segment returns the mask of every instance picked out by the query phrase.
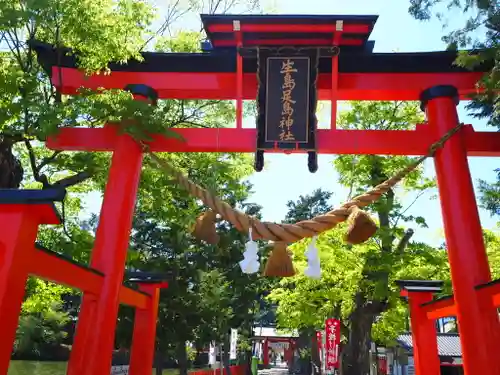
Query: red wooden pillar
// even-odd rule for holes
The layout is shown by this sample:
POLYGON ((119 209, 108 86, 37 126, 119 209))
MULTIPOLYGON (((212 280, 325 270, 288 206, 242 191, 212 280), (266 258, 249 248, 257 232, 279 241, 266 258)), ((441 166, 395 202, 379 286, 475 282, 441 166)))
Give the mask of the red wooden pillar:
POLYGON ((93 375, 109 374, 111 366, 112 352, 114 345, 116 322, 119 304, 119 293, 122 283, 132 221, 136 200, 142 162, 142 152, 139 146, 130 136, 123 134, 118 140, 113 155, 103 201, 91 262, 91 266, 104 274, 104 278, 101 293, 98 297, 84 295, 68 370, 68 375, 86 374, 93 375))
POLYGON ((293 358, 294 344, 293 339, 289 339, 288 342, 288 346, 284 351, 284 356, 285 362, 289 365, 291 365, 293 358))
MULTIPOLYGON (((446 142, 443 148, 437 152, 434 158, 448 253, 462 349, 465 375, 500 374, 498 367, 500 355, 499 346, 495 339, 499 326, 497 313, 493 308, 481 309, 479 300, 474 288, 477 285, 489 282, 491 278, 472 182, 469 170, 466 151, 461 133, 459 132, 446 142)), ((421 96, 422 104, 426 111, 428 124, 441 135, 457 125, 459 120, 457 115, 458 93, 453 86, 437 86, 424 91, 421 96)))
MULTIPOLYGON (((60 220, 52 203, 34 204, 13 202, 15 199, 6 199, 7 203, 10 200, 11 204, 0 204, 0 223, 1 227, 0 236, 0 320, 1 324, 0 345, 0 374, 7 374, 18 324, 19 316, 25 292, 25 288, 30 258, 30 254, 33 250, 38 230, 39 224, 59 224, 60 220)), ((31 193, 36 196, 37 192, 29 191, 17 191, 9 192, 1 191, 18 198, 31 193)))
POLYGON ((340 50, 339 47, 343 31, 343 21, 336 21, 336 29, 333 37, 332 46, 333 49, 337 49, 337 53, 333 56, 332 55, 331 66, 332 71, 331 78, 331 90, 330 94, 331 106, 331 130, 336 129, 336 125, 337 109, 338 105, 337 101, 338 97, 338 62, 340 50))
POLYGON ((268 339, 265 339, 263 345, 263 363, 264 367, 268 367, 269 365, 269 344, 268 339))
POLYGON ((93 317, 97 306, 97 296, 89 293, 84 293, 82 300, 80 313, 79 314, 74 336, 73 343, 67 370, 67 375, 78 375, 84 373, 85 365, 85 350, 90 347, 89 339, 92 334, 93 317))
POLYGON ((242 34, 241 29, 241 24, 239 20, 233 20, 233 31, 235 35, 237 48, 236 49, 236 54, 237 58, 236 63, 236 128, 242 128, 243 106, 243 61, 241 48, 243 44, 242 34))
POLYGON ((135 315, 134 326, 132 341, 129 375, 150 375, 152 371, 154 359, 157 319, 160 288, 166 287, 167 283, 143 283, 138 286, 140 290, 150 295, 150 298, 146 309, 136 309, 135 315))
POLYGON ((442 281, 399 280, 398 280, 397 283, 401 289, 401 296, 406 297, 408 300, 410 311, 411 328, 414 358, 414 364, 417 375, 440 375, 440 362, 438 350, 436 325, 434 320, 427 317, 426 311, 421 308, 422 304, 429 302, 433 300, 433 293, 437 293, 441 291, 442 281))

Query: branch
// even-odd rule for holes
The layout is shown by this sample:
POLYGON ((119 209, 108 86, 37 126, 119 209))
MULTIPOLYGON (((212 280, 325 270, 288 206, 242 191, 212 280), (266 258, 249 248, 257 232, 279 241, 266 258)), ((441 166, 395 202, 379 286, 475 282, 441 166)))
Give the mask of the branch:
POLYGON ((399 220, 416 202, 422 195, 426 192, 427 188, 423 190, 419 192, 419 193, 413 201, 407 206, 405 210, 400 213, 396 218, 396 220, 393 226, 394 228, 397 227, 399 220))
POLYGON ((33 147, 31 145, 30 141, 27 139, 25 139, 24 142, 28 151, 29 159, 30 160, 30 164, 34 178, 36 181, 41 182, 40 179, 39 171, 36 165, 36 157, 34 153, 33 147))
POLYGON ((92 177, 92 173, 91 172, 87 170, 88 171, 83 171, 78 173, 75 175, 64 178, 58 181, 51 185, 52 187, 57 188, 66 188, 77 184, 83 182, 88 179, 92 177))
POLYGON ((53 151, 55 152, 49 157, 44 158, 38 167, 38 171, 41 171, 41 169, 55 160, 56 158, 62 151, 58 150, 57 151, 53 151))
POLYGON ((23 60, 22 56, 23 56, 20 45, 21 44, 18 37, 16 30, 15 29, 10 31, 6 31, 7 35, 10 39, 5 39, 10 50, 14 56, 22 71, 23 70, 26 74, 27 70, 23 62, 23 60))
MULTIPOLYGON (((403 103, 402 101, 397 101, 395 102, 394 103, 394 107, 393 112, 391 118, 393 121, 396 116, 397 112, 399 108, 403 103)), ((386 127, 382 130, 390 130, 391 126, 395 124, 392 121, 390 121, 386 127)))
POLYGON ((75 175, 64 178, 58 181, 53 184, 50 184, 46 176, 40 173, 41 168, 42 168, 54 160, 61 151, 55 151, 50 157, 44 158, 40 165, 37 168, 36 161, 36 156, 33 149, 32 145, 28 139, 24 139, 25 144, 28 151, 30 163, 33 174, 34 180, 43 184, 43 188, 48 188, 52 187, 59 188, 65 188, 82 182, 92 177, 92 173, 88 171, 79 172, 75 175))
POLYGON ((8 144, 10 146, 14 145, 16 143, 24 141, 25 138, 20 134, 9 134, 1 132, 0 133, 0 143, 8 144))
POLYGON ((403 254, 403 253, 409 242, 414 233, 414 230, 410 228, 407 230, 406 230, 403 236, 400 240, 396 248, 396 250, 399 254, 403 254))
POLYGON ((182 121, 178 121, 180 122, 171 125, 171 129, 172 128, 178 125, 182 124, 191 125, 196 127, 205 128, 212 128, 209 126, 205 125, 190 121, 184 120, 182 121))
POLYGON ((167 7, 167 13, 163 22, 154 34, 148 38, 140 49, 142 52, 152 40, 159 36, 162 36, 167 29, 169 29, 172 24, 180 18, 187 13, 193 9, 192 5, 183 11, 179 11, 180 0, 176 0, 175 3, 167 7))

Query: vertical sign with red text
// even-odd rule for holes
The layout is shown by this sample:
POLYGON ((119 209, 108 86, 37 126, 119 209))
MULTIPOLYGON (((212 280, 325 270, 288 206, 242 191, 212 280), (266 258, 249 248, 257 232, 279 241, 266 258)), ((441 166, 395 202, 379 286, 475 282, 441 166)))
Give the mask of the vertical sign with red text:
POLYGON ((336 319, 327 319, 325 323, 325 336, 326 334, 325 353, 326 373, 332 373, 335 369, 339 367, 339 355, 340 333, 340 321, 336 319))

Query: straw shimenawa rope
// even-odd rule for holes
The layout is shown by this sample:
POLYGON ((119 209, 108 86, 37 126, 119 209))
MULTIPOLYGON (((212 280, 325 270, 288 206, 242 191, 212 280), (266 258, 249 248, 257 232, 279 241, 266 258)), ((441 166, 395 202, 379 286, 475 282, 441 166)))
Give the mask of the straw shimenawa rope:
MULTIPOLYGON (((150 157, 161 170, 172 175, 178 183, 182 186, 193 196, 203 201, 205 205, 220 215, 241 231, 247 232, 251 226, 253 233, 253 240, 260 239, 278 242, 292 243, 302 239, 315 236, 334 227, 340 223, 346 221, 355 206, 361 208, 372 204, 414 170, 428 158, 433 156, 438 149, 462 127, 461 123, 450 130, 438 141, 430 147, 428 153, 387 180, 361 195, 355 197, 338 208, 308 220, 301 221, 294 224, 281 224, 260 221, 236 209, 193 182, 173 167, 165 160, 160 158, 153 153, 149 153, 150 157)), ((144 151, 149 152, 148 146, 143 143, 144 151)))

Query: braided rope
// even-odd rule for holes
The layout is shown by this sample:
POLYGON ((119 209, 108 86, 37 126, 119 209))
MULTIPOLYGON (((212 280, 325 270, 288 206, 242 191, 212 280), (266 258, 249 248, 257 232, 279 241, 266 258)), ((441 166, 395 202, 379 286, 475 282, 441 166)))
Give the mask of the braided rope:
POLYGON ((263 222, 244 213, 239 211, 190 180, 166 161, 151 153, 147 145, 141 143, 144 151, 149 153, 150 158, 154 161, 158 168, 167 173, 172 174, 176 181, 182 186, 193 196, 203 201, 205 205, 220 215, 241 231, 247 232, 252 227, 253 239, 262 239, 271 241, 291 243, 306 238, 315 236, 334 227, 338 224, 345 221, 349 215, 351 206, 364 207, 372 204, 414 170, 428 158, 433 156, 437 150, 443 146, 445 142, 461 129, 463 124, 459 123, 429 148, 429 152, 390 178, 361 195, 357 196, 335 209, 325 214, 319 215, 310 220, 301 221, 294 224, 280 224, 269 222, 263 222))

